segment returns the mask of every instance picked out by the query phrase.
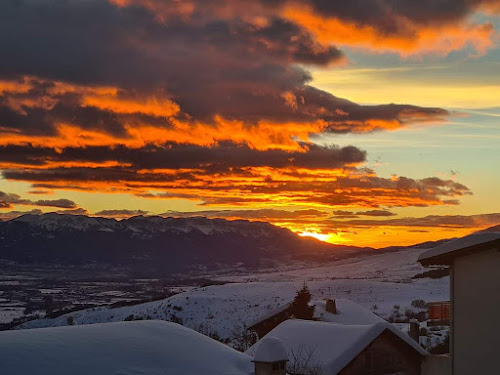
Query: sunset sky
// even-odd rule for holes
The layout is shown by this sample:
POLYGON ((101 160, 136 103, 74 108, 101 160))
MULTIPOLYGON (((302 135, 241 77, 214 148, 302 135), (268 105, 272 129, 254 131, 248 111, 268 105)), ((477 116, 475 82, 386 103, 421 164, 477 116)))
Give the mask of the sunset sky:
POLYGON ((462 235, 500 223, 500 126, 500 0, 364 0, 342 1, 310 0, 2 0, 0 6, 0 218, 6 220, 25 213, 60 212, 122 218, 138 215, 189 216, 267 221, 333 243, 377 247, 408 244, 462 235))

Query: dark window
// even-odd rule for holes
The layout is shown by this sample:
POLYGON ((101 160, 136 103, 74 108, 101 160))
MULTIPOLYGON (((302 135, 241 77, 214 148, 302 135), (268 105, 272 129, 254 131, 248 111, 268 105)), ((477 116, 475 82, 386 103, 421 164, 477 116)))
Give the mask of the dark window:
POLYGON ((399 358, 389 351, 377 349, 372 349, 368 351, 367 350, 365 359, 366 363, 367 374, 374 375, 378 375, 389 374, 393 373, 404 374, 404 366, 399 358))

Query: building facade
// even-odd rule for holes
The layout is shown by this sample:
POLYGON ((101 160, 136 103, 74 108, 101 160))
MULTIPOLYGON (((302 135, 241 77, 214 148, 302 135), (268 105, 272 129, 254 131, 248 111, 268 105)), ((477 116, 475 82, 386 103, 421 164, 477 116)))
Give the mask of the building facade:
POLYGON ((485 233, 470 236, 436 248, 422 254, 419 260, 423 265, 450 265, 451 269, 451 349, 451 367, 453 375, 485 374, 493 374, 500 373, 500 332, 497 321, 500 314, 500 233, 485 233))

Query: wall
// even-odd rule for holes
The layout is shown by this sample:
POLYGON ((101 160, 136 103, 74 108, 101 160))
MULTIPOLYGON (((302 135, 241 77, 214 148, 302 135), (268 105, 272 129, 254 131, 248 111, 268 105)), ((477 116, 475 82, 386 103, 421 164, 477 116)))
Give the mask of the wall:
POLYGON ((451 360, 448 355, 429 355, 424 358, 422 364, 422 368, 421 375, 451 375, 451 360))
POLYGON ((500 250, 492 249, 456 258, 452 266, 452 345, 453 371, 454 375, 486 374, 500 373, 500 258, 500 250))
POLYGON ((392 369, 391 373, 403 373, 407 375, 421 375, 421 362, 422 356, 417 352, 392 333, 386 330, 366 348, 338 374, 343 375, 365 375, 369 374, 378 375, 390 373, 387 371, 392 369), (380 367, 376 369, 371 369, 368 363, 373 356, 379 356, 382 351, 390 355, 396 363, 389 367, 380 367))
POLYGON ((273 363, 255 362, 254 361, 255 367, 255 375, 286 375, 286 370, 285 368, 286 364, 284 363, 282 369, 273 369, 273 363))

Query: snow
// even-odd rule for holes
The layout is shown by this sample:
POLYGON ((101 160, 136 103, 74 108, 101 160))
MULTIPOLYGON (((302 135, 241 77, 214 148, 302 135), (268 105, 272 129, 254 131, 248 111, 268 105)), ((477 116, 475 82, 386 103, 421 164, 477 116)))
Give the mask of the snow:
POLYGON ((452 253, 458 250, 488 242, 500 239, 500 232, 479 232, 446 243, 429 250, 423 253, 419 256, 418 260, 421 261, 438 256, 452 253))
POLYGON ((291 307, 291 302, 289 302, 275 309, 274 309, 265 315, 260 317, 249 324, 248 327, 252 327, 286 310, 291 307))
MULTIPOLYGON (((428 353, 408 336, 392 325, 386 322, 381 322, 369 325, 362 325, 340 324, 292 319, 282 323, 269 332, 264 338, 274 337, 283 341, 288 349, 289 359, 298 357, 299 361, 306 361, 309 357, 309 366, 320 366, 325 374, 337 374, 365 348, 385 330, 389 330, 399 337, 421 355, 425 355, 428 353)), ((245 352, 253 357, 258 348, 258 343, 245 352)))
MULTIPOLYGON (((225 275, 224 279, 241 281, 195 289, 158 301, 117 308, 102 307, 74 312, 52 319, 33 320, 24 324, 18 328, 33 328, 66 326, 68 317, 72 317, 76 325, 123 321, 133 315, 134 319, 153 319, 170 320, 174 317, 182 319, 184 325, 203 333, 216 332, 222 339, 231 339, 234 330, 249 327, 251 323, 293 300, 296 292, 306 280, 314 301, 320 301, 327 298, 336 299, 340 314, 332 316, 324 314, 326 320, 338 323, 357 323, 368 324, 377 322, 376 318, 369 310, 384 318, 389 318, 395 305, 399 305, 402 314, 407 309, 417 310, 410 305, 414 299, 422 299, 427 302, 449 300, 449 277, 438 279, 423 278, 413 279, 414 275, 425 271, 424 267, 417 263, 418 254, 426 250, 410 249, 403 251, 348 259, 319 267, 284 270, 277 272, 238 276, 225 275), (360 310, 356 304, 363 306, 360 310), (350 313, 344 315, 345 309, 350 313)), ((317 310, 320 315, 324 309, 324 302, 318 302, 317 310)))
POLYGON ((283 341, 275 337, 265 337, 256 344, 255 354, 253 357, 253 361, 258 362, 265 362, 270 363, 274 362, 287 361, 288 359, 288 351, 283 341))
POLYGON ((315 308, 314 317, 322 321, 327 322, 343 324, 373 324, 385 321, 383 319, 364 307, 350 300, 344 299, 337 299, 335 300, 337 311, 336 315, 326 311, 326 300, 314 302, 315 308))
POLYGON ((252 358, 227 346, 180 325, 161 321, 142 321, 101 324, 0 332, 0 360, 2 373, 13 375, 29 374, 74 375, 104 374, 137 375, 253 375, 252 358))

